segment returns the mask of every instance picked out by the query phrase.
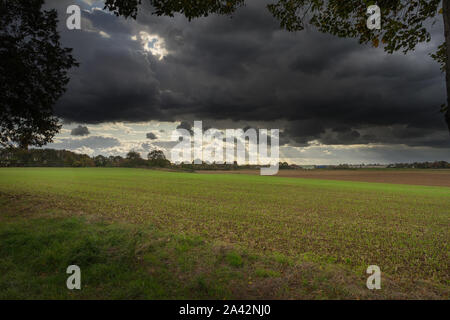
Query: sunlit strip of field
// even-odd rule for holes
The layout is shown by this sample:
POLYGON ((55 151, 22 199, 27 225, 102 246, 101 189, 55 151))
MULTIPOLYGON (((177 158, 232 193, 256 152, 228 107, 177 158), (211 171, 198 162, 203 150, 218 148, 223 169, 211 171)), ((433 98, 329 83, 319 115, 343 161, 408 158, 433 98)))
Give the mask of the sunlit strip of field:
POLYGON ((207 175, 134 169, 43 169, 0 169, 0 205, 2 209, 0 235, 0 267, 7 275, 0 280, 1 297, 20 296, 21 285, 36 272, 39 280, 29 293, 33 297, 116 297, 173 298, 178 297, 249 298, 449 298, 450 188, 374 183, 218 174, 207 175), (92 288, 68 294, 61 279, 65 279, 65 268, 68 263, 80 263, 92 288), (377 264, 382 270, 382 290, 370 291, 365 287, 366 267, 377 264), (105 288, 114 287, 114 281, 119 281, 125 289, 106 292, 105 288), (124 262, 123 268, 112 268, 114 258, 124 262), (98 273, 99 265, 104 265, 105 273, 98 273), (143 286, 128 288, 136 281, 143 286), (29 259, 31 266, 23 266, 29 259))

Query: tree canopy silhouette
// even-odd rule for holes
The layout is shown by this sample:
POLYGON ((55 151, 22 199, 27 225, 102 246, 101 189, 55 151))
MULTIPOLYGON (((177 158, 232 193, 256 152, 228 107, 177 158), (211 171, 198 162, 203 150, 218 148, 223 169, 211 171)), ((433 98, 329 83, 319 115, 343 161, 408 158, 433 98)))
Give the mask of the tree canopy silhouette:
POLYGON ((147 156, 148 160, 166 160, 166 158, 164 152, 161 150, 156 149, 149 152, 147 156))
POLYGON ((161 150, 155 149, 148 153, 147 157, 149 161, 149 162, 152 166, 165 167, 169 166, 170 165, 170 161, 166 159, 166 157, 163 151, 161 150))
POLYGON ((42 146, 50 142, 61 127, 53 113, 53 106, 65 91, 69 78, 67 73, 70 68, 78 65, 71 54, 72 49, 61 47, 57 30, 57 10, 42 11, 43 0, 0 0, 0 145, 5 146, 16 146, 27 149, 29 145, 42 146))
MULTIPOLYGON (((174 16, 175 13, 180 13, 186 16, 190 20, 197 17, 206 16, 210 14, 232 14, 236 9, 244 4, 245 0, 146 0, 154 9, 153 13, 157 15, 174 16)), ((105 0, 105 7, 117 15, 127 17, 137 18, 138 8, 142 3, 142 0, 105 0)))
MULTIPOLYGON (((419 43, 431 41, 431 36, 429 28, 442 13, 445 27, 445 42, 438 47, 436 52, 430 55, 441 64, 441 69, 446 72, 447 96, 447 104, 441 105, 450 131, 450 113, 448 107, 450 103, 450 64, 445 63, 450 55, 450 1, 446 0, 345 0, 277 0, 273 3, 268 5, 268 9, 279 21, 281 26, 289 31, 300 31, 309 26, 313 27, 322 32, 342 37, 358 38, 360 43, 370 43, 375 47, 383 46, 384 50, 389 53, 400 51, 406 53, 414 49, 419 43), (381 29, 370 30, 367 26, 367 8, 375 3, 381 8, 381 29)), ((245 4, 245 0, 146 0, 154 9, 153 14, 172 16, 177 13, 183 14, 189 19, 205 16, 209 14, 230 14, 245 4)), ((141 0, 106 0, 105 7, 117 15, 136 18, 141 0)))

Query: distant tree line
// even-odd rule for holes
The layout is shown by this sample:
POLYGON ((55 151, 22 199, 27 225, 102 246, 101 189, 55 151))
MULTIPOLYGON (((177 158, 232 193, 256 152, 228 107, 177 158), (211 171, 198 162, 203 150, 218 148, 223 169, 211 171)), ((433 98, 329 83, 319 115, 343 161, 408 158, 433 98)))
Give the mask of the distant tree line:
POLYGON ((434 162, 424 162, 404 163, 400 163, 392 164, 387 167, 391 168, 409 168, 430 169, 450 169, 450 163, 449 163, 445 161, 436 161, 434 162))
POLYGON ((403 163, 398 163, 386 165, 378 164, 361 164, 357 165, 353 164, 326 165, 315 166, 316 169, 323 169, 344 170, 369 169, 397 168, 398 169, 405 168, 409 168, 414 169, 412 168, 423 169, 450 169, 450 163, 443 161, 435 161, 433 162, 425 162, 403 163))
MULTIPOLYGON (((161 150, 153 150, 149 152, 146 159, 142 158, 141 154, 133 150, 127 153, 126 157, 118 156, 107 156, 99 155, 91 157, 85 154, 80 154, 70 151, 65 150, 41 149, 4 148, 0 150, 0 167, 138 167, 142 168, 149 167, 172 168, 186 171, 205 170, 225 170, 248 169, 259 169, 261 166, 253 165, 238 165, 236 161, 232 163, 222 163, 224 164, 203 162, 200 164, 188 163, 174 164, 169 161, 161 150)), ((300 167, 294 165, 290 165, 286 162, 280 162, 280 169, 295 169, 300 167)))
MULTIPOLYGON (((199 164, 192 163, 172 164, 166 157, 163 151, 155 149, 148 153, 146 159, 142 158, 141 154, 133 150, 127 153, 126 157, 118 156, 108 156, 98 155, 92 157, 88 155, 65 150, 43 149, 4 148, 0 150, 0 167, 120 167, 143 168, 168 168, 186 171, 205 170, 226 170, 249 169, 260 169, 260 165, 240 165, 235 161, 232 163, 211 163, 203 162, 199 164)), ((350 169, 377 167, 377 165, 362 165, 358 166, 345 164, 335 165, 309 166, 301 166, 284 162, 279 162, 279 170, 294 169, 350 169)), ((383 166, 385 168, 408 168, 431 169, 450 169, 450 163, 443 161, 437 161, 433 162, 428 162, 400 163, 383 166)))
POLYGON ((100 155, 94 157, 84 154, 79 154, 65 150, 43 149, 35 149, 5 148, 0 150, 0 166, 3 167, 170 167, 170 162, 165 157, 163 152, 159 150, 154 150, 149 153, 147 159, 143 159, 139 153, 134 151, 130 151, 125 158, 120 156, 111 156, 107 157, 100 155))

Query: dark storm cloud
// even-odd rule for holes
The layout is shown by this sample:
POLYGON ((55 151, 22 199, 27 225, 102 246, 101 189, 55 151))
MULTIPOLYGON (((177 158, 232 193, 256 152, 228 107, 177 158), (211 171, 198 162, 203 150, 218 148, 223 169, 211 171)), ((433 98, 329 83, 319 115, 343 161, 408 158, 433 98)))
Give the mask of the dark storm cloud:
POLYGON ((85 16, 91 17, 87 20, 92 23, 92 27, 99 29, 109 34, 114 34, 115 37, 122 36, 126 38, 133 32, 133 28, 130 24, 124 23, 117 23, 117 17, 112 14, 105 14, 105 12, 101 10, 91 10, 87 16, 85 11, 85 16))
POLYGON ((79 125, 79 126, 71 130, 71 135, 74 136, 85 136, 90 134, 88 127, 79 125))
POLYGON ((157 138, 157 137, 154 133, 150 132, 146 134, 147 139, 154 140, 158 139, 157 138))
POLYGON ((163 148, 167 150, 171 150, 174 146, 178 144, 178 142, 176 141, 157 141, 153 143, 153 145, 159 147, 163 148))
POLYGON ((193 131, 191 123, 190 123, 186 121, 182 121, 176 128, 177 129, 184 129, 188 131, 192 134, 193 134, 193 131))
MULTIPOLYGON (((74 54, 81 63, 81 67, 73 71, 68 92, 56 107, 57 114, 69 122, 98 123, 109 121, 184 120, 230 121, 230 128, 235 121, 259 121, 268 129, 273 121, 282 126, 281 142, 303 146, 314 140, 329 144, 352 144, 387 143, 448 147, 448 135, 439 107, 445 100, 444 78, 437 64, 428 55, 435 47, 418 47, 415 53, 387 55, 381 50, 358 44, 356 40, 338 38, 308 30, 297 33, 289 33, 282 30, 267 11, 263 1, 249 1, 247 7, 240 9, 234 17, 212 16, 190 22, 180 16, 173 18, 152 16, 142 9, 137 23, 97 10, 82 13, 86 30, 78 32, 62 30, 64 44, 75 48, 74 54), (161 60, 149 53, 143 52, 140 41, 132 41, 131 36, 138 35, 141 30, 164 38, 168 55, 161 60)), ((441 23, 432 32, 438 36, 432 44, 437 45, 442 39, 441 23)))
MULTIPOLYGON (((56 109, 57 114, 63 118, 72 121, 81 122, 84 118, 86 123, 99 123, 107 121, 137 121, 158 118, 159 114, 158 106, 159 102, 159 81, 155 79, 149 66, 153 58, 125 47, 113 46, 111 40, 103 38, 95 33, 82 34, 77 35, 83 38, 84 45, 101 46, 96 50, 88 50, 77 56, 81 63, 80 68, 73 71, 72 80, 69 85, 69 93, 62 98, 56 109)), ((130 46, 137 46, 131 41, 130 39, 130 46)))

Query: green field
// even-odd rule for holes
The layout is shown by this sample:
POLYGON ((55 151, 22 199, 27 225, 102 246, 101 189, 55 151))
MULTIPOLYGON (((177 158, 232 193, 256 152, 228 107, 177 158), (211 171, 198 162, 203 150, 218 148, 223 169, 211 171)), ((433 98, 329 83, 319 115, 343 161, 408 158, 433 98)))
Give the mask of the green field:
POLYGON ((57 298, 63 299, 96 298, 144 299, 203 298, 226 299, 239 298, 340 299, 419 298, 448 299, 450 284, 449 260, 450 188, 355 182, 224 174, 202 174, 114 168, 109 169, 95 168, 66 169, 54 168, 6 168, 0 171, 0 298, 57 298), (66 287, 66 267, 71 264, 79 265, 82 271, 82 290, 69 291, 66 287), (366 267, 377 264, 382 270, 382 290, 366 289, 366 267))

